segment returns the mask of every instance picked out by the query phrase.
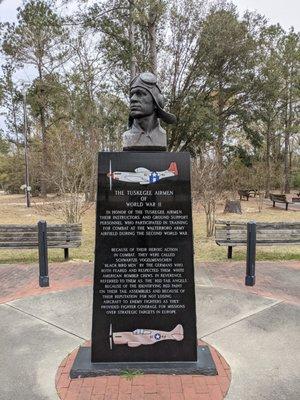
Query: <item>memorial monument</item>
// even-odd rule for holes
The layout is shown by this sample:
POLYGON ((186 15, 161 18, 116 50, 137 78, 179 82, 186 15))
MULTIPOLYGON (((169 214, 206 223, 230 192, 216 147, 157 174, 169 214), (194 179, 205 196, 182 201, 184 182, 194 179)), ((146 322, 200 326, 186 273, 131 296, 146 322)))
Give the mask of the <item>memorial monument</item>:
POLYGON ((192 219, 190 179, 190 154, 185 152, 166 152, 167 144, 166 131, 160 126, 160 119, 166 123, 176 123, 176 117, 164 110, 164 101, 155 75, 149 72, 138 75, 131 83, 129 129, 123 135, 123 152, 99 152, 94 283, 92 341, 92 348, 80 348, 71 372, 71 377, 121 374, 124 370, 133 369, 151 373, 205 374, 216 375, 216 369, 207 346, 197 346, 194 276, 192 219))

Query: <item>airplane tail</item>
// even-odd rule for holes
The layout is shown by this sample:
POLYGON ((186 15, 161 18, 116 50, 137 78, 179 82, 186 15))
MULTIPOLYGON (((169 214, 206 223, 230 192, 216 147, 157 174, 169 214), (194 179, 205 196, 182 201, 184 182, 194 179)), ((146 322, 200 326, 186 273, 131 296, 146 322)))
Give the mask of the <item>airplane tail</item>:
POLYGON ((178 324, 170 333, 173 339, 179 341, 183 340, 184 336, 184 332, 183 327, 181 324, 178 324))
POLYGON ((178 170, 176 162, 171 162, 169 167, 168 170, 168 171, 173 173, 176 177, 178 174, 178 170))

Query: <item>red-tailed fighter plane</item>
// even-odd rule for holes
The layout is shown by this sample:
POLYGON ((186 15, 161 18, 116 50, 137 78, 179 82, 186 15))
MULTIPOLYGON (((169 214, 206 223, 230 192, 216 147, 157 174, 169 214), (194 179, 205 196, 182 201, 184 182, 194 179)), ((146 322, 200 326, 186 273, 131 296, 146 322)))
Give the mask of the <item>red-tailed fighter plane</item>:
POLYGON ((112 344, 119 345, 125 344, 129 347, 138 347, 142 345, 151 345, 158 342, 165 340, 174 340, 179 341, 183 340, 184 336, 184 331, 182 325, 178 324, 174 329, 169 332, 165 331, 145 329, 137 329, 132 332, 112 332, 112 324, 110 324, 110 330, 109 335, 110 347, 112 350, 112 344))
POLYGON ((112 171, 111 160, 110 162, 109 173, 106 174, 110 180, 110 189, 112 189, 112 180, 117 180, 125 182, 136 183, 143 185, 155 183, 162 179, 163 179, 179 175, 178 174, 178 170, 176 162, 171 162, 167 170, 161 171, 151 171, 148 169, 143 167, 139 167, 134 170, 134 172, 120 171, 112 171))

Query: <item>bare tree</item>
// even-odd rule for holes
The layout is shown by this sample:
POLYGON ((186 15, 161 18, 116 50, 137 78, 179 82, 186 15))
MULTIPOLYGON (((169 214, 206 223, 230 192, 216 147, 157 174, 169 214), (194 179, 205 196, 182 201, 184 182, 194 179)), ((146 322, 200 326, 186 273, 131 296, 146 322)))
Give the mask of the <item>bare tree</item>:
POLYGON ((48 178, 50 182, 56 189, 62 200, 52 206, 54 211, 58 211, 62 214, 63 218, 66 223, 75 223, 80 222, 82 215, 94 204, 86 202, 84 194, 86 190, 86 185, 90 184, 86 177, 85 173, 86 169, 87 149, 79 139, 75 137, 73 133, 66 129, 52 132, 52 139, 49 143, 50 157, 49 161, 51 171, 48 178))
POLYGON ((220 165, 214 160, 208 159, 204 159, 201 163, 196 161, 193 162, 192 171, 192 179, 193 195, 195 200, 200 202, 204 209, 206 217, 206 229, 207 237, 210 237, 214 235, 215 227, 215 217, 217 202, 221 197, 222 193, 222 173, 220 165))

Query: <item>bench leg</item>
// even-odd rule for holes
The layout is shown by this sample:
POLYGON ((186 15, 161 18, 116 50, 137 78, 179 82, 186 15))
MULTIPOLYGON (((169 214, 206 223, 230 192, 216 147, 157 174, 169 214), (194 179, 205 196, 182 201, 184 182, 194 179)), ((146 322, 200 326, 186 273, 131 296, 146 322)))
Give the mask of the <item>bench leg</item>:
POLYGON ((286 212, 288 209, 288 203, 286 203, 286 212))
POLYGON ((275 201, 273 201, 273 207, 275 207, 275 201))
POLYGON ((64 248, 64 257, 65 261, 68 261, 69 259, 69 248, 64 248))
POLYGON ((227 253, 228 259, 232 259, 233 247, 232 246, 228 246, 228 255, 227 253))
POLYGON ((255 268, 256 246, 256 223, 254 222, 248 222, 247 225, 247 255, 246 270, 245 285, 248 286, 254 286, 255 284, 255 268))
POLYGON ((48 263, 48 259, 47 236, 47 225, 46 221, 39 221, 38 224, 38 237, 39 259, 39 286, 42 287, 49 287, 49 282, 48 263))

